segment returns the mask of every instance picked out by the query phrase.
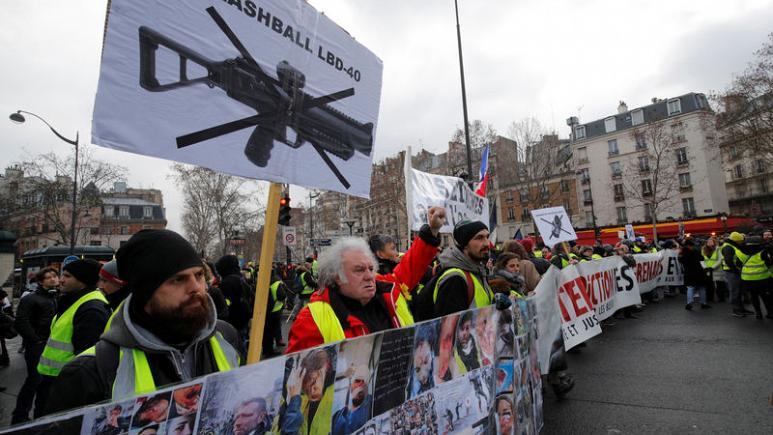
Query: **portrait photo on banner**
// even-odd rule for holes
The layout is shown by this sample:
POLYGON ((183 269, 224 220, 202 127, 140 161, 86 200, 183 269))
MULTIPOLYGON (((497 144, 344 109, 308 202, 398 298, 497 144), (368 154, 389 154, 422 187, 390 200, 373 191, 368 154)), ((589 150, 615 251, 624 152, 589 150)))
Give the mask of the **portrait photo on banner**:
POLYGON ((353 434, 365 426, 372 416, 376 362, 378 361, 378 347, 375 342, 383 337, 379 334, 344 341, 339 344, 337 360, 331 431, 332 435, 342 435, 353 434))
POLYGON ((84 417, 81 435, 111 435, 115 434, 128 433, 133 415, 135 410, 135 400, 130 400, 120 403, 115 403, 94 408, 85 414, 84 417))

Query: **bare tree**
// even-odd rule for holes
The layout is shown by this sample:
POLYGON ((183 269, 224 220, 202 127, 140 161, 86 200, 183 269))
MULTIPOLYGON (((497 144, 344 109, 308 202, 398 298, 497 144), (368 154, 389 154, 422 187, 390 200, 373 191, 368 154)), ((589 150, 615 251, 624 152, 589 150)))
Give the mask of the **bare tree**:
POLYGON ((571 145, 560 141, 557 136, 548 134, 539 121, 533 118, 526 118, 510 124, 508 133, 517 145, 515 167, 509 174, 520 193, 520 198, 522 205, 537 209, 551 206, 568 192, 561 190, 561 183, 556 181, 561 177, 573 178, 571 171, 571 145))
MULTIPOLYGON (((50 152, 27 158, 18 164, 25 176, 21 186, 6 202, 6 211, 9 215, 22 216, 37 216, 41 219, 43 233, 53 235, 53 242, 59 244, 68 244, 71 232, 73 183, 71 176, 74 172, 75 157, 71 154, 65 157, 54 152, 50 152)), ((79 147, 79 156, 76 205, 76 224, 75 229, 76 239, 85 223, 81 221, 90 209, 101 206, 100 194, 115 182, 125 179, 127 171, 124 167, 96 159, 89 145, 84 144, 79 147)))
POLYGON ((735 146, 737 150, 756 160, 764 161, 769 168, 773 163, 773 33, 770 33, 762 48, 755 52, 755 58, 743 73, 735 77, 729 88, 725 92, 712 96, 719 109, 717 123, 722 132, 724 145, 735 146))
POLYGON ((624 175, 622 167, 620 176, 623 181, 625 198, 634 204, 632 208, 643 207, 649 215, 653 228, 653 239, 657 244, 657 216, 660 211, 673 207, 675 198, 678 198, 679 187, 678 168, 679 164, 686 164, 686 155, 680 159, 677 154, 680 145, 684 140, 684 125, 680 122, 673 123, 663 120, 647 124, 632 130, 630 134, 632 139, 636 142, 637 158, 627 162, 624 175))
MULTIPOLYGON (((480 148, 495 141, 497 137, 497 133, 492 124, 485 124, 480 120, 474 120, 469 124, 470 142, 471 148, 480 148)), ((465 140, 464 129, 459 128, 454 131, 451 141, 464 144, 465 140)))
POLYGON ((171 176, 182 190, 184 195, 183 226, 186 236, 199 252, 212 252, 222 256, 227 252, 229 240, 238 232, 256 231, 257 217, 263 208, 258 200, 249 200, 257 195, 257 187, 249 180, 217 172, 206 168, 175 163, 172 167, 173 172, 171 176))

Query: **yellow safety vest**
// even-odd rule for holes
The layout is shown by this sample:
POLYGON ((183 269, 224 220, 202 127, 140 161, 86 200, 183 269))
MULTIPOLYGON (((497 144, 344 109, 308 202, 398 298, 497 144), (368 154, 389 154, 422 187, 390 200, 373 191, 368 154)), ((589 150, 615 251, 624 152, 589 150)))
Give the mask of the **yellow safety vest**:
POLYGON ((758 252, 747 259, 744 263, 741 273, 741 279, 744 281, 758 281, 768 279, 770 276, 770 272, 762 259, 762 252, 758 252))
POLYGON ((591 258, 594 260, 602 259, 603 258, 600 254, 596 254, 594 253, 591 258))
MULTIPOLYGON (((742 263, 746 261, 748 257, 747 255, 743 253, 740 249, 733 245, 728 243, 724 243, 720 248, 720 250, 724 249, 727 246, 731 247, 734 251, 735 255, 734 257, 741 261, 742 263)), ((727 259, 723 257, 722 260, 722 269, 725 271, 730 271, 731 269, 727 264, 727 259)))
MULTIPOLYGON (((324 343, 328 343, 340 341, 346 338, 343 328, 331 305, 324 301, 315 301, 308 304, 307 306, 318 329, 323 338, 324 343)), ((409 326, 414 324, 414 320, 406 301, 400 293, 395 303, 394 309, 397 319, 401 327, 409 326)), ((379 294, 375 297, 381 297, 379 294)))
MULTIPOLYGON (((310 425, 307 419, 310 402, 306 394, 301 393, 301 412, 303 416, 303 420, 300 428, 297 433, 303 434, 324 435, 331 433, 332 419, 332 408, 334 400, 334 386, 330 385, 326 387, 322 397, 319 402, 317 410, 310 425)), ((281 433, 281 418, 275 418, 273 424, 271 433, 281 433)))
MULTIPOLYGON (((156 391, 157 387, 152 375, 145 351, 135 348, 129 348, 121 347, 119 353, 119 361, 112 389, 112 400, 115 401, 156 391)), ((208 341, 210 347, 215 360, 218 372, 224 372, 239 366, 240 358, 237 352, 225 339, 220 333, 216 332, 208 341)), ((96 356, 96 345, 78 355, 96 356)))
POLYGON ((637 245, 633 245, 632 249, 633 253, 641 253, 642 251, 642 249, 637 245))
POLYGON ((57 315, 52 319, 50 335, 37 366, 38 373, 49 376, 58 376, 62 368, 69 362, 75 358, 74 350, 72 342, 72 338, 74 330, 73 323, 75 314, 80 306, 87 302, 94 300, 98 300, 106 304, 108 303, 103 293, 99 290, 94 290, 82 296, 66 310, 61 316, 57 315))
POLYGON ((271 313, 279 312, 283 309, 284 305, 284 300, 277 300, 277 291, 282 281, 278 280, 270 286, 270 289, 273 299, 275 302, 272 308, 271 313))
POLYGON ((537 250, 533 251, 534 258, 543 258, 543 255, 541 250, 537 250))
MULTIPOLYGON (((471 273, 470 275, 473 281, 474 295, 469 309, 475 308, 479 308, 493 304, 493 295, 491 291, 484 286, 482 284, 475 275, 471 273)), ((434 289, 433 299, 433 303, 437 302, 440 284, 444 282, 447 276, 454 274, 461 275, 467 284, 466 272, 459 268, 449 268, 438 279, 434 289)))
POLYGON ((713 268, 713 267, 719 260, 719 253, 718 255, 719 250, 715 249, 711 256, 702 255, 704 259, 705 266, 708 268, 713 268))
POLYGON ((301 283, 303 287, 301 293, 301 295, 311 295, 316 290, 306 284, 305 277, 308 272, 304 272, 303 274, 302 272, 300 279, 301 279, 301 283))

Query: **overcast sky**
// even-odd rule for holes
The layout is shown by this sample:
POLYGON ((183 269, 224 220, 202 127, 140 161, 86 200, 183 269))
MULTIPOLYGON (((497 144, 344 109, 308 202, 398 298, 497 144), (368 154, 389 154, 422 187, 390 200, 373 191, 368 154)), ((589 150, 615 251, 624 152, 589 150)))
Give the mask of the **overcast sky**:
MULTIPOLYGON (((773 28, 773 1, 756 0, 716 1, 664 1, 628 2, 602 0, 571 1, 459 0, 469 117, 490 123, 505 136, 510 122, 532 116, 564 137, 568 136, 565 118, 578 115, 583 123, 614 113, 621 99, 631 108, 646 105, 652 97, 665 98, 691 92, 722 91, 729 83, 733 74, 742 71, 773 28)), ((382 97, 376 142, 376 161, 412 145, 414 152, 423 147, 434 152, 443 152, 454 130, 463 126, 453 0, 392 1, 376 0, 315 0, 310 2, 380 57, 384 64, 382 97)), ((64 135, 72 138, 78 130, 82 141, 90 140, 91 118, 98 77, 106 3, 95 0, 40 0, 36 1, 3 1, 0 19, 0 116, 22 109, 41 114, 64 135)), ((97 157, 128 167, 130 186, 161 188, 164 194, 170 229, 180 230, 181 195, 167 177, 170 163, 162 160, 98 148, 97 157)), ((30 155, 51 151, 70 152, 69 146, 52 135, 42 124, 32 120, 21 126, 4 119, 0 124, 0 164, 3 168, 30 155)), ((294 203, 306 191, 293 189, 294 203)))

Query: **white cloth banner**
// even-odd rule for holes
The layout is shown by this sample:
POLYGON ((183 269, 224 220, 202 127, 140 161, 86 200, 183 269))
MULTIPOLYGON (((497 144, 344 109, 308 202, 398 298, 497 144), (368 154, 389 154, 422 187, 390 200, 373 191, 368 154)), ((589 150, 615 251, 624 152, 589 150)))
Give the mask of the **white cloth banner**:
POLYGON ((676 250, 668 249, 656 253, 640 254, 633 255, 636 262, 636 278, 638 282, 640 293, 647 293, 659 286, 676 286, 683 285, 683 270, 678 258, 678 253, 676 250))
POLYGON ((410 201, 408 208, 411 214, 412 229, 418 231, 427 220, 427 211, 434 206, 443 206, 446 210, 446 223, 439 232, 452 233, 456 223, 465 220, 481 221, 488 226, 489 222, 489 204, 487 199, 476 195, 462 179, 456 177, 436 175, 408 168, 406 174, 406 188, 411 191, 409 195, 410 201))
POLYGON ((337 191, 368 198, 382 83, 383 62, 338 25, 303 1, 228 2, 205 0, 162 2, 155 0, 111 0, 92 124, 92 142, 104 147, 196 165, 239 176, 337 191))

